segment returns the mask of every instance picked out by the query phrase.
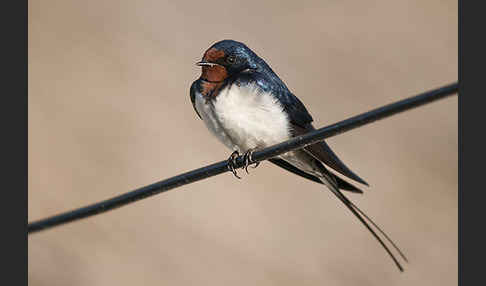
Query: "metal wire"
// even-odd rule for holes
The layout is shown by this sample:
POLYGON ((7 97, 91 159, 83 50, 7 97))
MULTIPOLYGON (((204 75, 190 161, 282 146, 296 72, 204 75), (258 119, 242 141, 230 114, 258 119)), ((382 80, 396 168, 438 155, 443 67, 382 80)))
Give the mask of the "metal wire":
MULTIPOLYGON (((347 131, 360 127, 364 125, 393 115, 440 99, 457 93, 458 89, 458 82, 417 95, 358 115, 331 125, 316 130, 301 136, 298 136, 284 142, 253 153, 252 157, 253 161, 262 161, 295 149, 302 148, 306 146, 347 131)), ((227 159, 201 168, 178 175, 103 201, 70 211, 32 222, 28 224, 28 234, 33 233, 91 216, 112 210, 131 203, 169 190, 201 180, 229 171, 227 164, 227 159)), ((244 160, 242 155, 236 159, 235 167, 240 168, 244 166, 244 160)))

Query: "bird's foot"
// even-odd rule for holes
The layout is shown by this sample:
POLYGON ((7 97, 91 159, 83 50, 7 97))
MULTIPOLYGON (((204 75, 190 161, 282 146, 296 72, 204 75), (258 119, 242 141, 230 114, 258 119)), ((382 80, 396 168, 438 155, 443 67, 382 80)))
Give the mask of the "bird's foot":
POLYGON ((244 159, 245 163, 244 168, 247 173, 248 174, 249 174, 248 169, 249 166, 253 167, 251 168, 256 168, 261 163, 259 162, 253 162, 252 155, 255 150, 256 149, 249 149, 244 155, 244 159), (253 165, 255 166, 250 166, 253 165))
POLYGON ((236 160, 239 156, 240 155, 238 151, 234 151, 230 156, 228 159, 227 164, 228 169, 231 171, 236 178, 241 179, 241 177, 239 177, 236 171, 235 164, 236 166, 236 160))

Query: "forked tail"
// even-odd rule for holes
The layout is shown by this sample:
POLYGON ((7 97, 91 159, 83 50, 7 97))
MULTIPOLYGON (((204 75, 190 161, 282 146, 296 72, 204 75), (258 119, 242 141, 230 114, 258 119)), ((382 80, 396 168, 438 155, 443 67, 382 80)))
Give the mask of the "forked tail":
POLYGON ((332 192, 363 224, 371 233, 377 240, 382 246, 392 259, 401 272, 405 271, 402 266, 398 260, 389 248, 382 239, 373 229, 368 222, 370 222, 372 226, 374 226, 392 246, 399 254, 406 263, 408 260, 403 253, 397 246, 381 228, 370 218, 361 210, 344 195, 334 184, 327 182, 325 178, 321 178, 323 182, 332 192))

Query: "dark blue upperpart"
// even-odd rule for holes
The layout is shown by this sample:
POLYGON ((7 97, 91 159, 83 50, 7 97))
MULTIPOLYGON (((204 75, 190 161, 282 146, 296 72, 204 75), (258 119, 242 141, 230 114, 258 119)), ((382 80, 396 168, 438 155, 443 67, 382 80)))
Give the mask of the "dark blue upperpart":
POLYGON ((265 61, 261 58, 243 43, 232 40, 223 40, 214 44, 210 47, 219 50, 224 51, 226 57, 233 56, 237 60, 232 64, 225 61, 219 62, 228 69, 230 75, 224 84, 255 84, 264 91, 270 93, 277 98, 288 114, 290 122, 303 128, 313 121, 312 117, 299 99, 293 94, 289 90, 285 84, 276 74, 265 61), (233 64, 239 67, 237 68, 232 68, 233 64))

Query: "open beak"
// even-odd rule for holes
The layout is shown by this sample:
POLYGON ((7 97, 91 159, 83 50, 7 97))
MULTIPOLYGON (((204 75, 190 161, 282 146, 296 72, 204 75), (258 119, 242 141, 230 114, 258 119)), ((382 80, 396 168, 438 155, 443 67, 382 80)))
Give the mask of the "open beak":
POLYGON ((216 63, 212 63, 204 61, 200 61, 195 64, 198 66, 207 66, 211 67, 216 66, 220 66, 220 65, 216 63))

